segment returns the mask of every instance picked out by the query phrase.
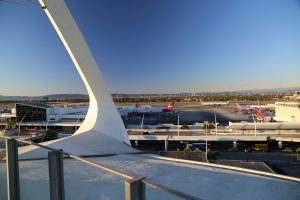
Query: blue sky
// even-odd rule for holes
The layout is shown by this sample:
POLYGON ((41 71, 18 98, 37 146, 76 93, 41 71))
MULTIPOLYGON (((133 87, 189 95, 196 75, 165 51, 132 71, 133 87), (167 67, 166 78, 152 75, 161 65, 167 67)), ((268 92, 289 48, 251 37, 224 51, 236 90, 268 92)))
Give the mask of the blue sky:
MULTIPOLYGON (((179 0, 65 0, 84 35, 112 93, 168 93, 214 91, 300 86, 300 3, 296 0, 227 0, 189 0, 185 1, 179 0)), ((20 0, 20 4, 0 2, 0 67, 1 71, 0 86, 0 95, 41 95, 57 93, 86 93, 85 88, 66 51, 44 12, 37 7, 31 6, 24 0, 20 0)))

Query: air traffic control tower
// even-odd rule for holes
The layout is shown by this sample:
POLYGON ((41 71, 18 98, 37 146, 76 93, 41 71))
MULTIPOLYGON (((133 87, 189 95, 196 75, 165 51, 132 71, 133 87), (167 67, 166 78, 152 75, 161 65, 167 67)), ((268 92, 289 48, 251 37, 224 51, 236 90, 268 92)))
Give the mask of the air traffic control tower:
MULTIPOLYGON (((70 199, 74 200, 99 199, 156 199, 252 199, 300 199, 300 180, 296 178, 269 173, 206 163, 161 157, 142 153, 131 147, 125 128, 115 107, 110 94, 107 89, 102 75, 81 33, 63 0, 40 0, 41 7, 47 15, 69 54, 87 89, 90 99, 90 106, 85 120, 79 130, 71 137, 40 144, 33 144, 19 148, 15 139, 6 138, 6 158, 0 164, 0 199, 25 199, 32 200, 53 199, 57 200, 70 199)), ((18 141, 22 143, 31 143, 24 141, 18 141)))

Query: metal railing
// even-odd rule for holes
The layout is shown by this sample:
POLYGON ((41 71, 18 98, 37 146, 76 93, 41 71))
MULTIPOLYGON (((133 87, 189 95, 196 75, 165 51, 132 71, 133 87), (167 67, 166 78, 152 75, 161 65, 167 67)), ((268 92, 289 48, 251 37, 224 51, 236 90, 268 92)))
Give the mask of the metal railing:
POLYGON ((6 149, 7 191, 7 195, 9 200, 20 200, 20 190, 18 150, 18 142, 25 144, 33 145, 45 149, 50 150, 48 153, 49 182, 50 188, 50 200, 65 200, 64 176, 63 163, 64 159, 64 155, 68 157, 79 161, 85 163, 89 165, 108 172, 122 177, 126 179, 124 183, 125 191, 125 200, 146 200, 145 193, 146 195, 145 185, 151 188, 183 199, 192 200, 199 200, 199 198, 190 195, 165 186, 163 186, 148 180, 144 177, 135 177, 93 161, 87 159, 82 157, 71 154, 62 150, 53 148, 30 141, 26 141, 3 136, 0 136, 0 138, 6 140, 6 149))

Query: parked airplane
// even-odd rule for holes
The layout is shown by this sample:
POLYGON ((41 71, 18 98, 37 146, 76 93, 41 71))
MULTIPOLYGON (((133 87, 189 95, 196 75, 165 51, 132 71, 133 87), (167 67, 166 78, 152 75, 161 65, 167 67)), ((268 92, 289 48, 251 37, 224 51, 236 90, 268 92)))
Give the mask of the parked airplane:
POLYGON ((269 106, 265 105, 249 105, 250 108, 254 108, 262 110, 274 110, 274 107, 269 106))
POLYGON ((130 106, 123 108, 118 108, 118 110, 121 115, 121 116, 126 115, 133 113, 135 113, 139 115, 146 114, 156 114, 166 112, 168 112, 172 110, 175 104, 175 102, 170 102, 170 104, 166 107, 161 107, 143 106, 139 106, 139 104, 133 105, 135 106, 130 106))
POLYGON ((263 122, 261 121, 266 122, 273 122, 274 120, 274 113, 264 114, 260 111, 262 110, 257 109, 256 111, 255 109, 257 120, 263 122))
POLYGON ((258 105, 248 105, 242 106, 237 103, 236 102, 236 106, 238 110, 245 111, 254 111, 258 109, 261 110, 273 110, 274 108, 270 106, 258 105))
POLYGON ((248 106, 249 105, 243 106, 242 106, 237 103, 236 104, 236 108, 241 111, 244 112, 244 111, 248 111, 249 112, 250 111, 251 112, 255 110, 257 110, 257 108, 248 106))
POLYGON ((201 105, 208 106, 216 106, 227 105, 230 103, 222 101, 214 102, 205 102, 201 101, 201 105))

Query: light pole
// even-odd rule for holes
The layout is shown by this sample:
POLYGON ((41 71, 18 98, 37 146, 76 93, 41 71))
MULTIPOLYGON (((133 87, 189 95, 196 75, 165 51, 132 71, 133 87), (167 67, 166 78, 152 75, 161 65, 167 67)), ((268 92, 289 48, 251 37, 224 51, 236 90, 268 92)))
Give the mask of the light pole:
POLYGON ((214 113, 215 119, 215 127, 216 137, 217 135, 217 131, 218 131, 217 127, 218 123, 217 125, 216 113, 214 113))
POLYGON ((77 131, 77 126, 80 119, 79 116, 75 124, 75 131, 77 131))
POLYGON ((20 133, 21 132, 20 127, 20 126, 26 115, 25 114, 19 123, 18 126, 18 132, 20 133))
POLYGON ((208 146, 207 141, 207 129, 208 123, 206 120, 204 123, 205 127, 206 139, 206 150, 205 155, 207 159, 208 146))
POLYGON ((177 126, 177 132, 179 137, 180 133, 180 126, 179 128, 180 124, 180 114, 183 112, 178 112, 177 126))
POLYGON ((253 112, 252 115, 254 123, 254 128, 255 138, 256 136, 256 121, 254 117, 254 116, 253 112))
POLYGON ((51 115, 50 115, 48 120, 47 121, 45 129, 46 128, 45 132, 46 131, 48 131, 48 125, 51 119, 51 115))
POLYGON ((144 117, 144 112, 143 114, 141 124, 141 131, 143 129, 143 125, 144 117))
POLYGON ((179 132, 179 117, 180 113, 178 111, 178 118, 177 123, 177 127, 178 137, 180 135, 179 132))
MULTIPOLYGON (((42 122, 42 124, 44 124, 45 130, 46 132, 48 128, 46 127, 48 126, 47 123, 48 122, 42 122)), ((43 129, 41 125, 42 131, 43 129)))

